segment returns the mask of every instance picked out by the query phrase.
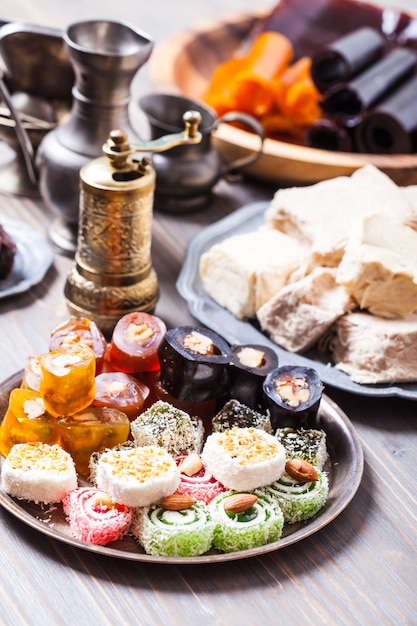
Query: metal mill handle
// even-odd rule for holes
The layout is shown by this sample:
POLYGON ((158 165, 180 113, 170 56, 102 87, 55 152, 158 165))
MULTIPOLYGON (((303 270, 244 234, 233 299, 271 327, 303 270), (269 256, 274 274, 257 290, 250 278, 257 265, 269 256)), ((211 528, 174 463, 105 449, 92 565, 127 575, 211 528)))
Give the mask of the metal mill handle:
POLYGON ((126 135, 123 131, 117 130, 111 131, 108 139, 103 146, 103 151, 108 157, 115 168, 121 168, 125 166, 128 157, 139 152, 149 152, 153 153, 166 151, 176 146, 187 144, 196 144, 200 143, 202 139, 202 134, 197 130, 201 121, 201 114, 197 111, 190 111, 184 112, 183 119, 185 128, 183 132, 165 135, 156 139, 139 143, 129 144, 126 135))

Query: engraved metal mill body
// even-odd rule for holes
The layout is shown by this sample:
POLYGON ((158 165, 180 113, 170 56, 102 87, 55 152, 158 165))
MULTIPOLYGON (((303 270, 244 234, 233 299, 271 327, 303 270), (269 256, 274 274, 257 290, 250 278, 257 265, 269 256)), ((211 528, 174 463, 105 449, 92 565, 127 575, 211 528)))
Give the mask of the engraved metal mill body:
POLYGON ((158 278, 152 265, 151 252, 153 205, 156 175, 150 158, 137 153, 161 152, 186 143, 198 143, 202 140, 198 128, 201 117, 197 111, 187 111, 184 115, 184 131, 139 144, 129 144, 127 136, 121 130, 112 130, 103 148, 104 155, 84 165, 80 171, 79 229, 74 263, 67 277, 64 293, 69 310, 74 316, 91 318, 108 337, 120 317, 130 312, 139 311, 151 312, 155 308, 159 295, 158 278))

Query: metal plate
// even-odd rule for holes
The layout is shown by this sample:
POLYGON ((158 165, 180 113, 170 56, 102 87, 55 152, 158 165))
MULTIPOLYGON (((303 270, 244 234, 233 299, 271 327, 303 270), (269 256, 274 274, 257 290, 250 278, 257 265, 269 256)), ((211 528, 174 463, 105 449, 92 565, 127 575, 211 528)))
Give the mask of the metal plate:
MULTIPOLYGON (((13 515, 32 528, 58 541, 98 554, 135 561, 169 564, 188 564, 215 563, 257 556, 277 550, 298 542, 312 535, 333 521, 350 503, 360 484, 363 472, 363 452, 359 438, 350 421, 337 405, 324 395, 320 406, 318 427, 326 431, 329 456, 325 469, 329 474, 330 489, 325 507, 313 518, 306 522, 285 526, 280 540, 263 546, 238 552, 228 553, 210 552, 198 557, 158 557, 145 554, 133 537, 127 536, 122 540, 102 546, 84 543, 72 537, 70 529, 65 519, 61 504, 43 506, 11 497, 0 489, 0 504, 13 515)), ((23 371, 20 371, 0 385, 0 415, 2 420, 7 409, 10 391, 21 384, 23 371)))
POLYGON ((12 271, 6 279, 0 281, 0 299, 8 297, 25 291, 42 280, 53 261, 53 253, 46 240, 40 233, 24 223, 0 216, 0 222, 8 234, 16 242, 17 250, 12 271))
POLYGON ((287 351, 277 345, 250 323, 238 319, 211 299, 204 290, 199 275, 199 261, 201 254, 209 249, 215 244, 232 235, 256 230, 263 222, 268 202, 257 202, 245 206, 225 218, 207 227, 196 236, 189 246, 177 283, 178 292, 187 300, 190 312, 202 323, 218 333, 231 343, 251 343, 268 345, 277 352, 280 364, 299 365, 316 368, 324 384, 356 394, 368 396, 396 396, 417 401, 417 383, 402 383, 365 385, 356 383, 345 373, 335 368, 329 361, 329 355, 320 355, 311 351, 303 355, 287 351))

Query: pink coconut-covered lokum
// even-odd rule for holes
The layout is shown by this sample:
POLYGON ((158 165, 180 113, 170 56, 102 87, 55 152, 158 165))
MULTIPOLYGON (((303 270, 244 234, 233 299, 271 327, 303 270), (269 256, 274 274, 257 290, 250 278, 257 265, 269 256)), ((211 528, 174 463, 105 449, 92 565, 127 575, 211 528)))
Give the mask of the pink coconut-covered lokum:
POLYGON ((63 501, 64 512, 74 537, 85 542, 100 545, 121 539, 128 531, 133 519, 133 510, 128 506, 113 502, 108 494, 96 488, 80 487, 69 492, 63 501))
POLYGON ((180 455, 175 459, 180 470, 180 483, 177 490, 179 493, 186 494, 196 500, 207 504, 213 500, 216 496, 225 491, 225 487, 209 472, 202 462, 200 456, 194 452, 180 455))

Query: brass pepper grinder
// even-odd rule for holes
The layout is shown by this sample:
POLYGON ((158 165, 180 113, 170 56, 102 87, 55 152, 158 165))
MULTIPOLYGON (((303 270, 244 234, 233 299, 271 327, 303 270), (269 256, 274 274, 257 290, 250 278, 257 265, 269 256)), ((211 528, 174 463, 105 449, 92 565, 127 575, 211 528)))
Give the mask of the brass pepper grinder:
POLYGON ((155 307, 159 296, 158 280, 151 261, 152 219, 155 184, 155 173, 149 156, 138 156, 138 152, 161 152, 182 144, 201 142, 201 133, 197 130, 202 117, 198 111, 187 111, 183 117, 185 128, 183 132, 167 135, 151 141, 129 145, 127 135, 121 130, 112 130, 103 148, 104 156, 94 159, 83 166, 80 171, 79 226, 74 264, 67 277, 64 292, 68 307, 72 314, 94 320, 106 335, 110 336, 116 323, 121 316, 134 311, 152 312, 155 307))

